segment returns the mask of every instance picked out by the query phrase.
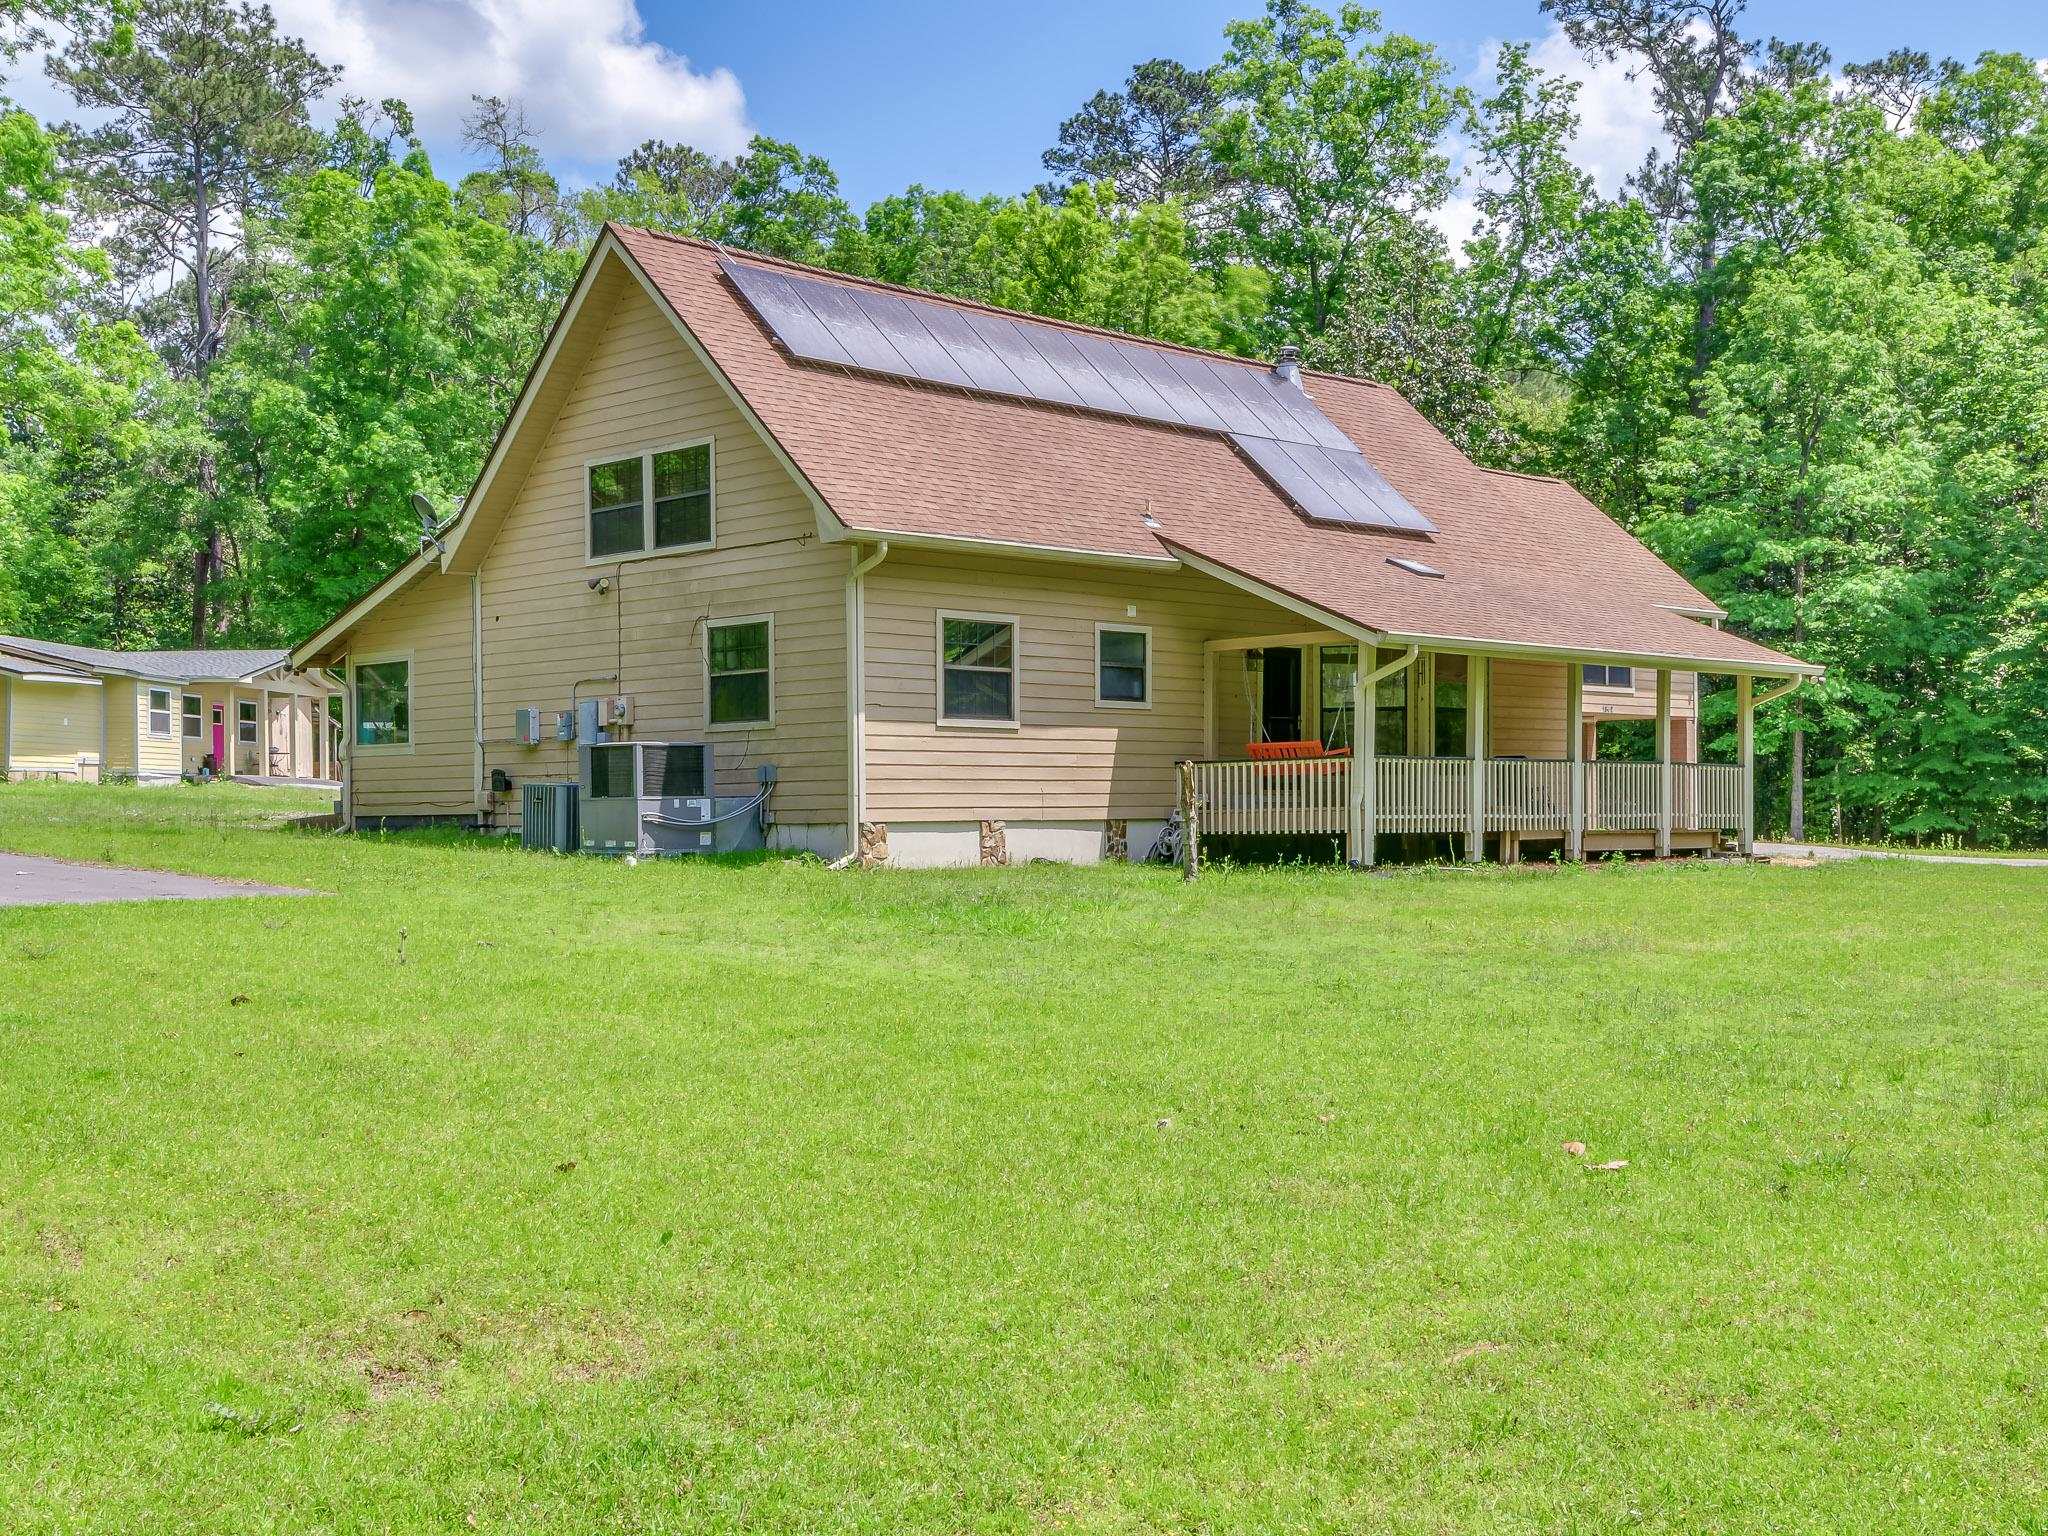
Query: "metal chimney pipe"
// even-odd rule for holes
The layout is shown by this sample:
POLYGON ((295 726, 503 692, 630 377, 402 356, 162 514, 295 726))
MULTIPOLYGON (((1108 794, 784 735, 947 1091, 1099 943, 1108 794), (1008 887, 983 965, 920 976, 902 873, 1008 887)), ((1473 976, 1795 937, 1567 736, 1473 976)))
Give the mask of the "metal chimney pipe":
POLYGON ((1289 344, 1281 347, 1273 369, 1274 374, 1286 382, 1299 386, 1300 372, 1300 350, 1298 346, 1289 344))

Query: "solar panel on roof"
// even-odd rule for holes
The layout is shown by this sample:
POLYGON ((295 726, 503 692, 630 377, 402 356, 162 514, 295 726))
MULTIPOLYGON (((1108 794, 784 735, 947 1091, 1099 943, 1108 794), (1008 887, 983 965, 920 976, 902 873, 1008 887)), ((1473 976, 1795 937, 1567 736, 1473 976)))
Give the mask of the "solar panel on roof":
POLYGON ((1434 533, 1436 528, 1380 474, 1298 384, 1266 369, 872 289, 726 260, 719 265, 782 346, 795 357, 956 387, 1221 432, 1307 516, 1318 521, 1434 533))

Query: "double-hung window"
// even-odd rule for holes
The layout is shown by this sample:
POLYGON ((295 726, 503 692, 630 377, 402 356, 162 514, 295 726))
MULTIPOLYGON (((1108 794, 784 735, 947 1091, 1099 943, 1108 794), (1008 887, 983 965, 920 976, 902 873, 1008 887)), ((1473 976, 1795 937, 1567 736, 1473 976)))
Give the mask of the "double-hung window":
POLYGON ((255 700, 237 700, 237 744, 255 746, 258 742, 258 707, 255 700))
POLYGON ((185 740, 201 740, 203 733, 203 702, 200 695, 184 694, 181 699, 182 711, 182 733, 185 740))
POLYGON ((707 622, 706 626, 707 720, 712 727, 758 727, 773 724, 773 621, 767 615, 707 622))
POLYGON ((1007 616, 942 612, 938 614, 939 723, 984 726, 1013 726, 1018 723, 1017 620, 1007 616))
POLYGON ((1632 667, 1594 664, 1586 664, 1583 669, 1583 680, 1586 687, 1633 690, 1634 686, 1632 667))
POLYGON ((172 693, 170 689, 150 688, 147 693, 147 733, 153 737, 169 737, 172 733, 172 693))
POLYGON ((706 441, 595 462, 586 468, 588 559, 598 561, 654 552, 709 547, 714 539, 712 442, 706 441))
POLYGON ((1145 708, 1150 706, 1150 631, 1146 627, 1098 625, 1096 629, 1097 663, 1097 705, 1103 707, 1145 708))
POLYGON ((410 745, 410 661, 402 657, 357 663, 354 668, 354 711, 358 747, 398 747, 410 745))

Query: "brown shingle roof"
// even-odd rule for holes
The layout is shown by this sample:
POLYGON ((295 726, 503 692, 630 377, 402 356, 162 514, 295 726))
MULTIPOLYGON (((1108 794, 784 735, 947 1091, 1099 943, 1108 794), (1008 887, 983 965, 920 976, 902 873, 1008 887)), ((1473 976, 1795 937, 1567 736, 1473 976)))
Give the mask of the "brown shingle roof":
MULTIPOLYGON (((1768 670, 1801 666, 1791 658, 1671 611, 1712 609, 1712 602, 1567 484, 1478 468, 1393 389, 1335 375, 1304 373, 1304 388, 1439 532, 1434 536, 1308 523, 1220 435, 796 361, 783 354, 718 268, 719 248, 708 243, 613 226, 617 237, 841 523, 858 532, 989 541, 1158 560, 1185 553, 1380 633, 1525 648, 1705 662, 1768 670), (1440 581, 1394 568, 1389 556, 1416 558, 1445 573, 1440 581)), ((811 268, 796 269, 841 282, 861 281, 811 268)), ((749 263, 791 266, 748 254, 749 263)))

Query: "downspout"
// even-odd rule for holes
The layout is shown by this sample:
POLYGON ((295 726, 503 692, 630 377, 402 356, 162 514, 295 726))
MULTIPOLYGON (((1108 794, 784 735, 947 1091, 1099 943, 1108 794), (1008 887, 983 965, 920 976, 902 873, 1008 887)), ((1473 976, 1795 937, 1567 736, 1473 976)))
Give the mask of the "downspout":
POLYGON ((1789 696, 1798 690, 1806 680, 1804 674, 1795 674, 1786 684, 1754 699, 1751 705, 1752 713, 1769 704, 1789 696))
POLYGON ((849 726, 848 749, 849 770, 848 799, 849 818, 846 862, 851 862, 859 857, 861 827, 865 821, 864 586, 864 577, 887 557, 891 545, 884 539, 864 559, 859 556, 857 547, 846 580, 846 602, 849 726))
POLYGON ((1419 644, 1409 644, 1401 656, 1368 674, 1362 670, 1362 663, 1371 645, 1359 639, 1361 668, 1353 673, 1356 680, 1353 707, 1352 786, 1351 791, 1352 835, 1346 858, 1355 867, 1371 868, 1376 862, 1377 810, 1376 729, 1377 683, 1412 665, 1419 655, 1419 644))
POLYGON ((483 655, 481 593, 481 572, 471 572, 473 725, 473 791, 479 831, 488 830, 487 819, 483 702, 483 655))

